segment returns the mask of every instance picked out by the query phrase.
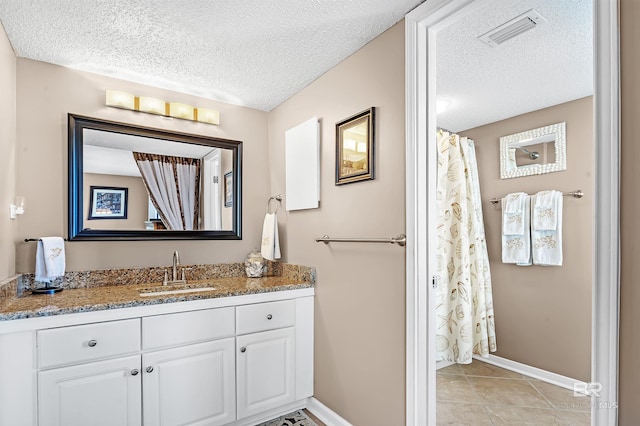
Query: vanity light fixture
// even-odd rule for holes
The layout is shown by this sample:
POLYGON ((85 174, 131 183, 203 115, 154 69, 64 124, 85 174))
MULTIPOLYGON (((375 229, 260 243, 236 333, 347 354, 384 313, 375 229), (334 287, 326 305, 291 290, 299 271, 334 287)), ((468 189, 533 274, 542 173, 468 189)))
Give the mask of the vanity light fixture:
POLYGON ((106 90, 106 105, 109 106, 126 109, 132 110, 136 109, 136 100, 134 95, 125 92, 112 90, 106 90))
POLYGON ((138 97, 138 106, 137 110, 142 112, 159 115, 167 115, 167 111, 166 102, 162 100, 156 98, 148 97, 138 97))
POLYGON ((23 196, 16 196, 15 203, 16 204, 10 204, 10 219, 16 219, 17 215, 21 215, 24 214, 24 206, 25 200, 23 196))
POLYGON ((220 123, 220 113, 215 110, 203 108, 195 108, 195 119, 200 122, 217 125, 221 124, 220 123))
POLYGON ((182 103, 175 102, 171 102, 169 105, 169 116, 176 118, 191 120, 194 121, 194 109, 192 106, 182 103))
POLYGON ((106 90, 106 105, 108 106, 153 114, 216 125, 220 125, 220 114, 217 110, 202 108, 196 108, 190 105, 178 102, 166 102, 160 99, 142 96, 138 97, 126 92, 111 90, 106 90))

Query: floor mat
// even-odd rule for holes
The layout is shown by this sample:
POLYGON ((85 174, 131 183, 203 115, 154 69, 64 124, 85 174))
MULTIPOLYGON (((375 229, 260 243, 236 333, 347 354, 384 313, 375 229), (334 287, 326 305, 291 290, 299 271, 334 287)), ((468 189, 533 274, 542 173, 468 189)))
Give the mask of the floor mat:
POLYGON ((256 426, 317 426, 317 424, 310 419, 304 414, 302 410, 299 410, 294 412, 286 414, 275 419, 262 423, 256 426))

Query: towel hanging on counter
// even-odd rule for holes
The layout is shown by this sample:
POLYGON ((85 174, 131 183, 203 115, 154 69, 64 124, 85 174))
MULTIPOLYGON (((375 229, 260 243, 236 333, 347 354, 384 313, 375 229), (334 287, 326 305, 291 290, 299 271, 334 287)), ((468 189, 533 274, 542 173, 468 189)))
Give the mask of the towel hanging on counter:
POLYGON ((36 257, 35 280, 48 283, 59 277, 63 276, 65 272, 65 259, 64 240, 60 237, 41 237, 37 243, 36 257))
POLYGON ((502 262, 516 264, 520 266, 526 266, 531 265, 531 245, 530 222, 530 199, 529 195, 523 192, 509 194, 502 199, 502 262))
POLYGON ((277 217, 275 213, 267 213, 264 219, 261 248, 261 253, 264 258, 273 261, 280 258, 281 254, 279 245, 279 241, 277 217))
POLYGON ((562 227, 563 197, 561 192, 553 190, 549 191, 542 191, 533 196, 532 205, 532 218, 531 231, 532 253, 533 262, 535 265, 550 266, 561 266, 563 261, 562 244, 562 227))

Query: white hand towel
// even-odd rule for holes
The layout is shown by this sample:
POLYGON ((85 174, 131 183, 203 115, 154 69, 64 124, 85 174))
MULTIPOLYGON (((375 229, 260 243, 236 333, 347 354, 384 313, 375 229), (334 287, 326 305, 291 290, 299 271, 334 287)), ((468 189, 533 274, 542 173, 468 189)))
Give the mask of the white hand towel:
MULTIPOLYGON (((545 230, 531 229, 532 256, 534 265, 549 266, 561 266, 563 261, 562 244, 562 228, 563 198, 561 195, 556 197, 556 203, 555 207, 556 215, 556 227, 552 230, 545 230)), ((532 221, 536 221, 535 216, 539 213, 534 207, 532 213, 534 217, 532 221)), ((534 200, 533 205, 536 205, 534 200)))
POLYGON ((502 199, 502 231, 503 235, 523 235, 527 229, 524 222, 526 213, 528 209, 525 207, 525 203, 528 198, 528 194, 521 192, 509 194, 502 199))
POLYGON ((261 253, 264 258, 272 261, 281 257, 279 243, 278 226, 276 214, 267 213, 264 220, 261 249, 261 253))
POLYGON ((562 193, 558 191, 553 190, 538 192, 535 197, 535 201, 533 204, 532 225, 532 229, 540 231, 545 230, 556 230, 558 222, 558 213, 557 208, 559 199, 562 200, 562 193))
MULTIPOLYGON (((525 193, 522 217, 522 224, 524 228, 522 235, 509 235, 502 231, 502 263, 512 263, 521 266, 527 266, 531 264, 531 249, 530 218, 530 201, 529 196, 525 193)), ((503 198, 503 209, 505 203, 503 198)))
POLYGON ((48 283, 56 278, 64 275, 65 271, 65 261, 64 240, 60 237, 41 237, 37 243, 35 280, 48 283))

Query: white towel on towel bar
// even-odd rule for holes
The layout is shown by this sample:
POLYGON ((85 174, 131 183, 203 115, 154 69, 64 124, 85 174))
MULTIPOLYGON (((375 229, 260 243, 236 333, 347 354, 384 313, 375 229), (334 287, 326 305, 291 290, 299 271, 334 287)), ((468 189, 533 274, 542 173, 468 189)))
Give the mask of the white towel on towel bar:
POLYGON ((532 207, 532 228, 531 232, 532 254, 533 264, 544 266, 561 266, 563 261, 562 244, 562 228, 563 200, 562 193, 555 191, 553 196, 555 205, 550 207, 554 212, 556 227, 552 229, 544 229, 550 226, 547 221, 542 218, 536 217, 541 215, 548 216, 550 213, 545 209, 539 209, 535 208, 538 196, 547 197, 549 191, 543 191, 533 196, 532 207), (538 223, 544 223, 542 229, 536 227, 538 223))
POLYGON ((523 235, 527 227, 526 227, 524 222, 527 209, 524 204, 528 198, 528 194, 521 192, 509 194, 503 198, 502 207, 502 231, 503 235, 523 235))
POLYGON ((532 229, 537 231, 548 230, 557 230, 558 212, 558 199, 562 199, 562 193, 555 190, 551 190, 549 191, 540 191, 535 196, 535 201, 533 204, 532 229))
POLYGON ((36 281, 49 283, 56 278, 64 275, 66 266, 65 261, 64 240, 60 237, 41 237, 37 242, 36 258, 35 277, 36 281))
POLYGON ((273 261, 280 258, 281 254, 279 245, 279 241, 277 217, 275 213, 267 213, 264 220, 261 248, 261 253, 264 258, 273 261))
POLYGON ((502 198, 503 214, 502 247, 502 262, 516 264, 520 266, 526 266, 531 265, 531 245, 530 222, 530 197, 524 193, 508 194, 503 200, 502 198), (523 201, 521 216, 517 216, 521 219, 522 229, 521 234, 508 234, 513 231, 508 226, 505 233, 505 229, 505 216, 515 214, 505 212, 507 198, 513 195, 521 197, 523 201))

